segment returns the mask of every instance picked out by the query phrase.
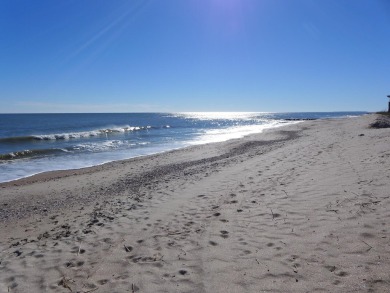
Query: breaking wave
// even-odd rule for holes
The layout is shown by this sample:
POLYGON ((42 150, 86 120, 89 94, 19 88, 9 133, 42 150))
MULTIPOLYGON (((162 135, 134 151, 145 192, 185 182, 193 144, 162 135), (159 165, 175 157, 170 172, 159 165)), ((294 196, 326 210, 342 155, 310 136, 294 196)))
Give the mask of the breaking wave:
POLYGON ((32 135, 26 136, 12 137, 0 138, 0 142, 7 143, 13 143, 34 141, 55 140, 64 140, 86 138, 91 137, 104 136, 116 134, 121 133, 130 133, 132 132, 149 130, 154 129, 169 128, 172 126, 166 125, 160 127, 146 126, 129 126, 110 128, 81 132, 62 133, 56 134, 50 134, 32 135))
POLYGON ((0 161, 12 160, 19 159, 28 158, 37 156, 52 155, 60 153, 64 153, 69 152, 69 150, 63 149, 39 149, 35 150, 28 150, 13 152, 6 154, 0 154, 0 161))

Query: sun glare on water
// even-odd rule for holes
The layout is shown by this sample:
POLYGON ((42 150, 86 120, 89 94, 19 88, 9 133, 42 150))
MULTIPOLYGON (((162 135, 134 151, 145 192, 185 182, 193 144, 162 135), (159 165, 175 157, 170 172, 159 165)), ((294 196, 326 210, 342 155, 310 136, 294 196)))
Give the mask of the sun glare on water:
POLYGON ((176 113, 176 115, 186 118, 197 119, 208 119, 212 120, 213 119, 251 119, 260 115, 264 113, 252 112, 182 112, 180 113, 176 113))

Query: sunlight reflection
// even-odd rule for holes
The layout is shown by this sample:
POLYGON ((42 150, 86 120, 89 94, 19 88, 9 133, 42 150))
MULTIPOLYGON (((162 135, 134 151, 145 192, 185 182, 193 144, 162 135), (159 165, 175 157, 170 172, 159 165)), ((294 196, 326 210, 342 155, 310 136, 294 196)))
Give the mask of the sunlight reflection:
POLYGON ((257 118, 262 115, 264 115, 267 113, 253 112, 182 112, 178 113, 174 113, 177 115, 185 118, 196 119, 232 119, 252 119, 257 118))

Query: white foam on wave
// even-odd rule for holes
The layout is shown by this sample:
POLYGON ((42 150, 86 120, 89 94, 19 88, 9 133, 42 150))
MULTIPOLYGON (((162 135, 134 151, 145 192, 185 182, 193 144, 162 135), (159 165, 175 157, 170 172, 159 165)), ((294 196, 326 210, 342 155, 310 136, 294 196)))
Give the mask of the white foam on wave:
POLYGON ((108 128, 82 132, 62 133, 56 134, 34 135, 32 137, 38 140, 63 140, 76 139, 107 135, 109 134, 122 133, 138 131, 143 130, 148 130, 152 128, 152 126, 131 126, 127 125, 125 126, 108 128))
POLYGON ((79 151, 96 152, 101 152, 114 150, 137 146, 142 146, 150 144, 150 142, 133 142, 125 140, 108 140, 106 141, 99 142, 93 143, 87 143, 79 144, 73 147, 73 150, 79 151))
POLYGON ((79 144, 73 147, 74 150, 79 150, 93 152, 104 151, 118 148, 127 142, 123 141, 117 140, 108 140, 110 141, 106 141, 95 143, 89 143, 79 144))
POLYGON ((97 136, 101 134, 99 131, 87 131, 89 132, 85 132, 65 133, 58 134, 38 135, 34 135, 33 137, 39 140, 63 140, 79 138, 84 138, 88 137, 97 136))

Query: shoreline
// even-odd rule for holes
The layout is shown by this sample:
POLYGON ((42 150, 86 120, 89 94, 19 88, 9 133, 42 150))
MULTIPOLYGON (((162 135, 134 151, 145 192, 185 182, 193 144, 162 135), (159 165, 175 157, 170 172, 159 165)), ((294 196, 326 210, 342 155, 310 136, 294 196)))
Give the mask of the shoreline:
POLYGON ((0 292, 77 292, 108 292, 257 292, 261 291, 286 292, 384 292, 390 284, 389 231, 385 228, 390 215, 390 197, 387 191, 389 187, 390 139, 387 129, 368 129, 375 115, 354 118, 307 121, 224 142, 192 146, 162 153, 113 162, 76 170, 54 171, 0 184, 0 292))
MULTIPOLYGON (((93 188, 92 193, 101 195, 106 193, 107 185, 112 185, 119 180, 110 174, 113 172, 127 173, 121 175, 136 177, 130 180, 145 183, 142 177, 150 177, 150 174, 157 173, 167 175, 163 173, 172 173, 172 163, 176 165, 176 169, 184 169, 190 165, 195 165, 198 163, 210 163, 206 160, 212 160, 227 159, 233 153, 237 156, 241 152, 245 152, 239 148, 245 146, 246 141, 252 141, 252 138, 262 139, 260 144, 265 144, 284 141, 285 133, 284 128, 293 127, 298 124, 292 124, 282 127, 278 127, 266 130, 260 133, 249 135, 239 139, 233 139, 226 141, 196 145, 186 147, 149 155, 142 156, 121 160, 109 162, 99 165, 77 169, 49 171, 8 182, 4 182, 0 183, 0 220, 7 220, 11 204, 7 204, 7 212, 2 209, 4 199, 3 190, 12 189, 18 190, 9 197, 15 197, 15 194, 27 194, 32 186, 37 186, 37 193, 40 195, 48 182, 63 181, 63 180, 78 181, 82 180, 77 178, 81 176, 83 181, 96 181, 95 175, 103 178, 105 173, 109 174, 109 178, 105 183, 93 188), (151 162, 162 160, 163 170, 156 170, 151 162), (129 174, 128 164, 135 164, 135 167, 129 168, 139 175, 129 174), (144 169, 144 164, 148 165, 148 168, 144 169), (22 191, 17 189, 22 187, 22 191)), ((35 211, 43 210, 46 212, 53 207, 50 203, 41 203, 40 207, 34 206, 35 211)), ((120 182, 116 184, 121 185, 120 190, 116 190, 117 193, 123 193, 125 189, 129 189, 129 186, 125 187, 120 182)), ((29 205, 26 205, 26 210, 21 211, 17 211, 17 214, 28 214, 29 205)), ((84 203, 92 202, 96 199, 89 199, 83 198, 84 203)), ((59 190, 55 190, 56 195, 62 197, 59 190)), ((295 133, 297 130, 293 128, 290 133, 295 133)), ((30 199, 23 197, 24 201, 30 201, 30 199)), ((74 199, 75 203, 81 198, 74 199)), ((289 136, 286 141, 292 138, 289 136)))
MULTIPOLYGON (((122 160, 130 159, 136 157, 161 153, 193 145, 217 142, 222 142, 233 139, 238 139, 251 134, 262 133, 261 129, 244 129, 250 125, 241 125, 241 131, 236 131, 234 124, 228 127, 233 127, 233 133, 223 128, 219 130, 211 135, 207 131, 198 138, 194 137, 188 139, 184 141, 178 140, 179 146, 174 143, 166 143, 162 145, 151 145, 144 150, 138 146, 149 143, 147 138, 144 143, 134 144, 136 148, 131 147, 126 150, 116 147, 110 151, 96 152, 73 152, 72 149, 78 149, 77 139, 71 144, 72 139, 77 137, 84 138, 86 133, 102 133, 109 130, 114 133, 116 129, 126 130, 133 127, 119 127, 107 126, 108 128, 101 126, 94 130, 82 130, 73 132, 65 130, 61 133, 60 129, 57 134, 24 134, 13 136, 6 135, 0 139, 0 141, 5 142, 0 155, 1 169, 4 174, 1 174, 1 183, 12 182, 46 172, 72 170, 91 167, 122 160), (7 147, 7 143, 12 143, 28 141, 28 144, 37 140, 39 146, 27 145, 19 147, 7 147), (42 154, 53 154, 48 157, 42 154), (51 141, 56 142, 53 146, 51 141)), ((282 117, 284 113, 274 114, 282 116, 278 118, 270 118, 268 122, 263 125, 251 125, 250 127, 269 129, 275 128, 299 122, 325 119, 329 119, 328 115, 337 117, 336 111, 331 113, 322 113, 323 117, 317 113, 296 113, 294 118, 282 117), (306 115, 313 118, 301 118, 306 115)), ((355 113, 359 116, 363 112, 339 112, 345 115, 337 118, 348 117, 354 117, 346 115, 355 113)), ((128 142, 126 138, 119 135, 118 139, 119 145, 128 142)), ((99 139, 94 143, 98 149, 105 144, 99 139)), ((86 149, 93 148, 85 141, 80 141, 81 145, 85 144, 86 149)), ((158 127, 147 126, 140 129, 158 129, 158 127)), ((110 140, 113 144, 117 141, 110 140)))
MULTIPOLYGON (((124 159, 110 161, 94 165, 83 167, 71 169, 55 170, 46 171, 37 173, 8 181, 0 182, 0 188, 5 187, 12 185, 17 186, 25 185, 42 181, 75 175, 78 175, 96 171, 95 169, 100 169, 99 167, 108 168, 112 165, 128 163, 134 160, 151 157, 163 155, 167 153, 175 152, 180 151, 191 151, 191 149, 204 146, 209 146, 215 144, 223 144, 227 143, 241 140, 251 136, 257 136, 269 131, 272 132, 278 132, 280 128, 283 128, 295 125, 296 124, 290 124, 288 125, 281 125, 271 128, 265 128, 262 132, 251 134, 244 135, 243 137, 237 138, 232 138, 227 140, 214 142, 210 142, 198 144, 194 144, 182 147, 166 150, 160 152, 152 153, 144 155, 140 155, 124 159)), ((319 119, 294 119, 293 121, 297 121, 301 122, 308 121, 321 120, 319 119)))
MULTIPOLYGON (((215 143, 224 143, 228 141, 237 140, 241 139, 246 136, 254 135, 258 135, 266 131, 271 130, 276 130, 281 127, 285 127, 289 125, 293 125, 299 122, 314 120, 319 120, 317 119, 285 119, 283 120, 289 123, 284 125, 283 124, 272 126, 266 125, 260 132, 256 133, 244 134, 240 134, 239 137, 234 137, 217 141, 197 143, 192 142, 185 146, 169 148, 167 149, 140 155, 136 155, 132 157, 112 160, 91 165, 87 165, 82 167, 77 168, 63 169, 57 169, 44 171, 18 178, 0 182, 0 189, 3 184, 10 184, 14 183, 18 184, 19 180, 23 185, 23 182, 29 182, 27 183, 35 182, 34 178, 30 177, 45 178, 56 177, 55 173, 56 174, 61 174, 58 176, 68 176, 68 173, 74 173, 80 170, 88 169, 108 164, 114 164, 117 162, 123 162, 134 159, 144 157, 152 156, 179 150, 203 145, 207 145, 215 143), (49 173, 53 173, 52 175, 49 173), (31 180, 28 179, 31 178, 31 180)), ((41 179, 37 179, 38 181, 41 179)))

